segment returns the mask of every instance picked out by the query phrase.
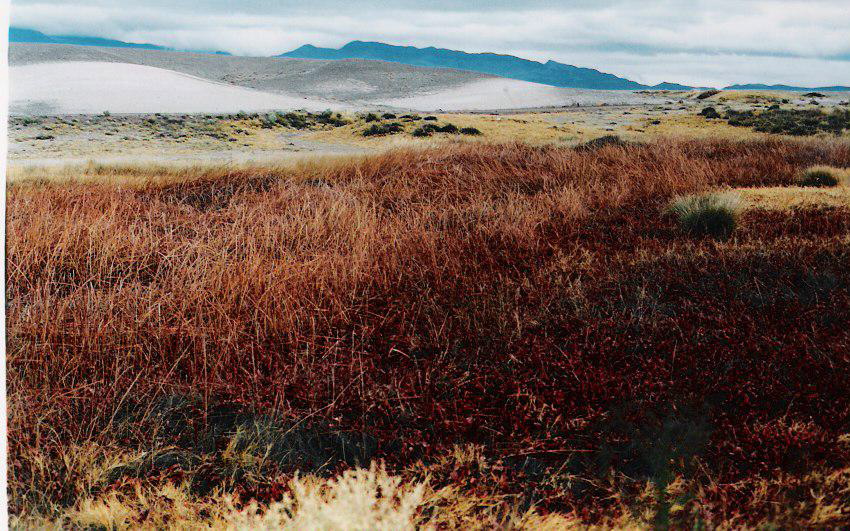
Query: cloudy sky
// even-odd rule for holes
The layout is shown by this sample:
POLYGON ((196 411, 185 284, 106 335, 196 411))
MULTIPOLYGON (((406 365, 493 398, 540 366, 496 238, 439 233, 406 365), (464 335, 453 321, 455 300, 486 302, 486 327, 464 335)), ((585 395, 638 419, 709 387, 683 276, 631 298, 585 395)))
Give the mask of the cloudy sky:
POLYGON ((306 44, 337 47, 356 39, 419 46, 435 46, 468 51, 505 53, 541 61, 550 60, 595 68, 649 84, 666 81, 715 86, 741 82, 785 83, 815 86, 850 83, 850 0, 660 0, 491 1, 347 0, 134 0, 12 0, 11 24, 54 34, 92 35, 135 42, 149 42, 178 48, 223 50, 242 55, 273 55, 306 44))

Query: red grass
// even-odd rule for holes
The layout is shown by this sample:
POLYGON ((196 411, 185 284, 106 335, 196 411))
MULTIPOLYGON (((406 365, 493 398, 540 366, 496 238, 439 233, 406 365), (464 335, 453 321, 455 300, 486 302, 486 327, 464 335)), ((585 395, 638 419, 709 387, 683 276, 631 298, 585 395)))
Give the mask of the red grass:
MULTIPOLYGON (((464 442, 482 443, 496 456, 524 455, 551 462, 569 458, 584 471, 596 464, 576 458, 612 444, 615 469, 640 471, 646 458, 622 444, 655 418, 707 423, 711 439, 699 450, 720 483, 849 457, 835 454, 835 440, 850 426, 850 331, 850 279, 847 212, 748 213, 737 237, 728 244, 686 240, 659 214, 672 196, 720 187, 792 184, 798 171, 813 164, 850 165, 850 145, 843 143, 665 141, 652 145, 585 152, 518 145, 457 145, 430 151, 395 152, 343 165, 308 167, 296 171, 212 173, 199 180, 129 189, 112 184, 11 185, 8 206, 8 335, 11 458, 24 447, 107 439, 117 410, 130 404, 144 405, 163 393, 199 393, 206 404, 228 401, 373 433, 381 442, 383 455, 396 464, 464 442), (610 426, 612 415, 628 409, 625 431, 610 426)), ((559 491, 544 500, 555 509, 575 496, 559 491)), ((593 489, 581 494, 601 503, 593 489)))

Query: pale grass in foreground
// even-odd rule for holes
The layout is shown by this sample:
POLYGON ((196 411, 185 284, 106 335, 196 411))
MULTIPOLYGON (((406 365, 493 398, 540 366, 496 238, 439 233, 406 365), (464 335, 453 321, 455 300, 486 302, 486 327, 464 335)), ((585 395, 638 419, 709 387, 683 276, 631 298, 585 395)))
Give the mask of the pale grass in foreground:
POLYGON ((302 479, 296 478, 291 483, 292 495, 287 494, 281 502, 275 503, 262 513, 255 504, 244 511, 236 513, 230 518, 229 525, 238 530, 265 529, 364 530, 386 531, 414 529, 417 511, 424 503, 425 483, 404 484, 399 477, 390 475, 373 463, 369 469, 348 470, 337 478, 323 483, 310 478, 302 479))

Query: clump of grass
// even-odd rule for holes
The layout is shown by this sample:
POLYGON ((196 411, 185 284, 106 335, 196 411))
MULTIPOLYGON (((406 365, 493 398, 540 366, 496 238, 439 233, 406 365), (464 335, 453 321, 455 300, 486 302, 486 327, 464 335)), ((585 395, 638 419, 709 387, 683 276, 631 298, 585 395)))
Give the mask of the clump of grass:
POLYGON ((717 239, 724 240, 729 238, 736 228, 741 205, 741 197, 735 194, 723 193, 713 193, 700 195, 692 195, 675 198, 666 211, 676 218, 682 231, 690 236, 701 237, 709 236, 717 239))
POLYGON ((833 187, 839 185, 839 179, 834 169, 821 166, 817 166, 805 170, 800 176, 798 180, 798 185, 806 187, 833 187))

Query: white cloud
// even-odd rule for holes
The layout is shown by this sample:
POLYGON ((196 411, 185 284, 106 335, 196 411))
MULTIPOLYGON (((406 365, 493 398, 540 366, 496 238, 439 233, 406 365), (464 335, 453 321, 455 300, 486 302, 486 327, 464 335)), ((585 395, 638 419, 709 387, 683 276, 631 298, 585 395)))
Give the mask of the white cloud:
POLYGON ((817 84, 850 84, 850 13, 845 0, 712 0, 647 2, 640 0, 578 1, 563 5, 557 1, 493 2, 485 9, 480 2, 430 2, 423 8, 419 2, 354 2, 326 0, 312 3, 245 0, 237 4, 223 0, 180 1, 152 0, 122 6, 105 0, 17 0, 12 5, 12 23, 56 34, 84 34, 184 48, 224 50, 239 54, 270 55, 289 50, 306 43, 337 47, 353 39, 513 54, 539 60, 553 59, 580 66, 588 66, 646 82, 664 80, 709 85, 754 81, 817 84))

